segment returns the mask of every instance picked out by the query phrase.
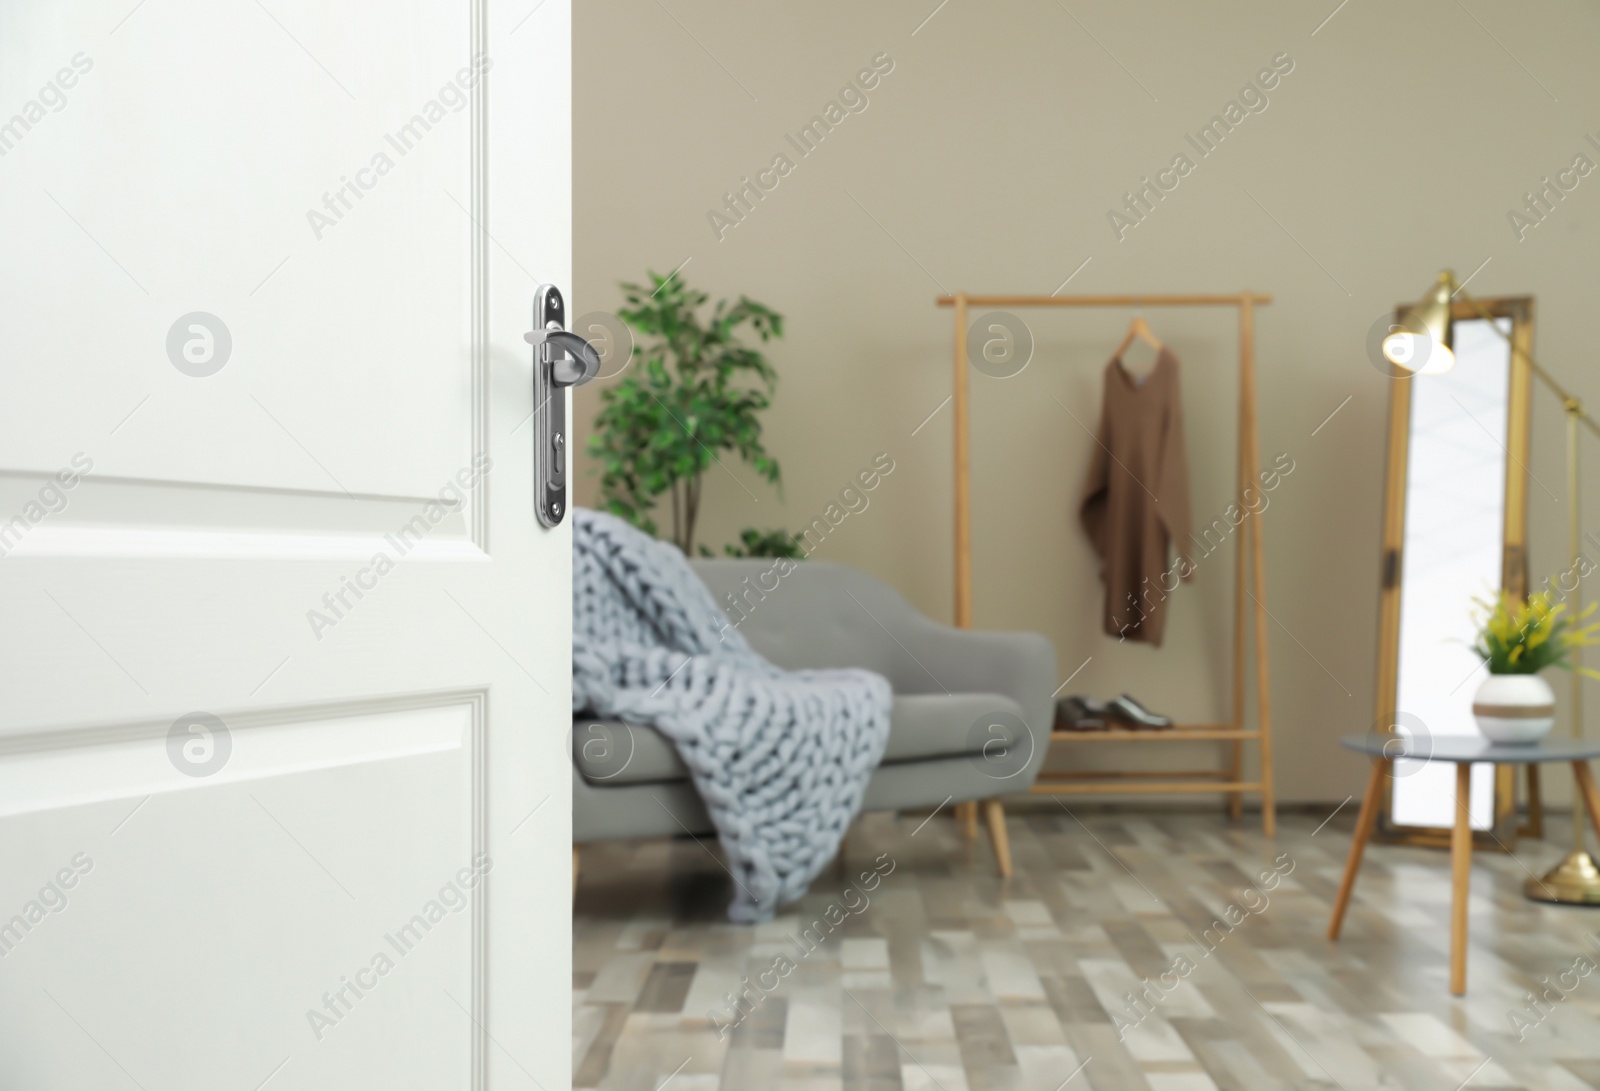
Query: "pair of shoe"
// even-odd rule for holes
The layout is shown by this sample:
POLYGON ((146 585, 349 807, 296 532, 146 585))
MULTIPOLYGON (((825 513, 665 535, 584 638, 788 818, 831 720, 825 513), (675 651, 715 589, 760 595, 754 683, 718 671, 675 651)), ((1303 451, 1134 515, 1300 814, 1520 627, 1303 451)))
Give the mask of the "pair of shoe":
POLYGON ((1058 700, 1058 719, 1066 730, 1099 731, 1115 729, 1134 730, 1167 730, 1172 728, 1173 722, 1170 718, 1153 713, 1129 695, 1125 694, 1107 701, 1079 695, 1065 697, 1058 700))

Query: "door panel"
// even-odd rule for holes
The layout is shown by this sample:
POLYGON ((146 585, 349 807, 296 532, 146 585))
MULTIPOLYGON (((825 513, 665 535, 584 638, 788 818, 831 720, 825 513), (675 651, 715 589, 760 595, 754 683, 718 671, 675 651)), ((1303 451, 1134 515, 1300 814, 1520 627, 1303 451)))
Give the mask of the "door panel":
MULTIPOLYGON (((473 1027, 463 1008, 473 997, 474 944, 482 933, 472 893, 494 875, 491 858, 473 867, 474 765, 471 705, 430 709, 435 734, 455 736, 449 747, 398 759, 381 750, 368 761, 221 785, 197 778, 174 790, 8 819, 8 858, 0 905, 9 917, 52 888, 45 918, 0 935, 6 986, 0 993, 0 1013, 12 1045, 84 1038, 81 1049, 7 1049, 8 1087, 129 1087, 118 1064, 145 1086, 256 1086, 288 1057, 274 1084, 309 1087, 469 1086, 473 1027), (76 861, 71 888, 58 877, 76 861)), ((328 734, 370 734, 405 714, 310 724, 328 734)), ((241 750, 270 727, 234 731, 241 750)))
POLYGON ((293 0, 222 6, 197 2, 52 4, 31 0, 0 7, 0 369, 0 589, 9 611, 0 646, 0 1078, 5 1087, 394 1087, 556 1088, 569 1085, 570 798, 562 740, 570 717, 570 535, 540 528, 533 513, 529 305, 538 282, 570 283, 570 13, 560 0, 526 11, 494 0, 344 9, 293 0))
MULTIPOLYGON (((16 348, 28 359, 94 361, 107 355, 106 327, 126 335, 130 356, 99 379, 108 430, 147 395, 154 395, 117 433, 117 469, 126 476, 414 496, 429 496, 460 464, 470 441, 469 393, 457 381, 468 360, 473 222, 467 212, 472 184, 470 93, 476 89, 469 5, 408 5, 404 20, 287 1, 272 7, 287 33, 260 6, 238 11, 200 3, 157 5, 133 14, 112 38, 103 25, 126 14, 119 3, 64 19, 39 4, 10 5, 5 38, 27 54, 11 70, 6 105, 28 99, 49 76, 81 53, 86 64, 60 113, 50 113, 7 154, 5 239, 7 253, 29 254, 29 274, 14 287, 14 305, 34 318, 16 348), (131 366, 146 356, 161 364, 171 324, 191 311, 215 314, 231 333, 231 358, 203 384, 169 366, 131 366), (372 459, 362 422, 374 415, 384 419, 382 459, 372 459), (335 82, 307 54, 345 74, 335 82)), ((82 429, 82 370, 42 366, 25 371, 20 392, 34 410, 7 429, 6 450, 45 454, 82 429)))

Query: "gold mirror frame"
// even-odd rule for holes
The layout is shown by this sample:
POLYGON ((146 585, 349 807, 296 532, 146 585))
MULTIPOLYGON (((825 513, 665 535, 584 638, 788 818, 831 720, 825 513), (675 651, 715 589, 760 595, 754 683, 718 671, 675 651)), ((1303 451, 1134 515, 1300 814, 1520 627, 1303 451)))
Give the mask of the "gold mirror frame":
MULTIPOLYGON (((1530 295, 1478 300, 1491 317, 1512 319, 1505 462, 1506 482, 1501 567, 1501 588, 1519 597, 1527 593, 1529 582, 1527 559, 1527 474, 1531 429, 1531 346, 1534 306, 1530 295)), ((1398 378, 1391 382, 1389 407, 1380 586, 1380 617, 1375 724, 1388 731, 1395 722, 1398 685, 1402 559, 1411 414, 1411 378, 1398 378)), ((1474 831, 1474 842, 1508 851, 1516 835, 1514 766, 1496 766, 1492 825, 1488 831, 1474 831)), ((1392 779, 1381 797, 1375 836, 1387 842, 1448 848, 1451 832, 1447 827, 1396 826, 1391 819, 1392 779)), ((1482 313, 1466 302, 1456 301, 1452 308, 1453 321, 1482 319, 1482 313)), ((1414 303, 1404 303, 1394 310, 1397 324, 1414 303)), ((1530 774, 1530 798, 1537 792, 1537 783, 1530 774)))

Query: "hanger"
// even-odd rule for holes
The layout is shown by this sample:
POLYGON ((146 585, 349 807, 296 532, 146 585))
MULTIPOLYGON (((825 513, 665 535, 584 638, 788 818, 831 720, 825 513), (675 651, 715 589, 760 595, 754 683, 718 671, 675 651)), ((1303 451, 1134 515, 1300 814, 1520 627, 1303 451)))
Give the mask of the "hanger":
POLYGON ((1164 347, 1163 343, 1156 337, 1141 315, 1135 315, 1130 324, 1127 334, 1113 355, 1120 359, 1136 338, 1143 340, 1159 353, 1164 347))

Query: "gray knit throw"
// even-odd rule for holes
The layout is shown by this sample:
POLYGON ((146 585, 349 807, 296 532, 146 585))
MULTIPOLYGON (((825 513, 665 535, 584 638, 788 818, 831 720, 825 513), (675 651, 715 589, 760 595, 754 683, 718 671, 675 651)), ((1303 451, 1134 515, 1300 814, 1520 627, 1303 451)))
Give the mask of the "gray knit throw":
POLYGON ((614 516, 574 507, 573 710, 654 727, 673 742, 714 822, 737 888, 728 916, 739 923, 770 919, 777 908, 801 897, 815 876, 831 861, 886 748, 892 692, 884 677, 862 670, 783 671, 755 653, 724 615, 677 547, 651 538, 614 516))

